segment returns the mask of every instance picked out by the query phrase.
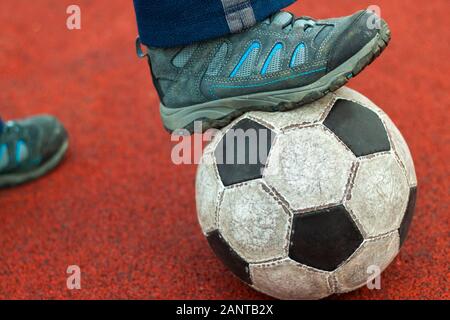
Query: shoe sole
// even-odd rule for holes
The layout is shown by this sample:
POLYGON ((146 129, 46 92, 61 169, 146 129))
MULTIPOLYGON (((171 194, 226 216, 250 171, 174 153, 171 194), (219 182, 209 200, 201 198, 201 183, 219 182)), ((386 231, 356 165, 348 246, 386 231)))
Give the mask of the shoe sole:
POLYGON ((306 86, 291 89, 253 94, 217 100, 183 108, 169 108, 160 103, 160 113, 164 126, 170 133, 180 129, 186 129, 190 134, 194 133, 196 121, 202 121, 202 132, 212 128, 223 128, 243 114, 250 111, 261 111, 272 112, 292 110, 317 100, 329 93, 337 90, 346 84, 351 78, 356 76, 375 60, 384 50, 388 45, 391 35, 388 25, 382 20, 381 29, 374 39, 348 60, 315 82, 306 86))
POLYGON ((29 172, 17 174, 0 175, 0 188, 11 187, 19 185, 29 181, 34 180, 44 175, 55 168, 61 161, 66 153, 69 145, 68 140, 66 140, 52 158, 51 158, 42 165, 35 169, 29 172))

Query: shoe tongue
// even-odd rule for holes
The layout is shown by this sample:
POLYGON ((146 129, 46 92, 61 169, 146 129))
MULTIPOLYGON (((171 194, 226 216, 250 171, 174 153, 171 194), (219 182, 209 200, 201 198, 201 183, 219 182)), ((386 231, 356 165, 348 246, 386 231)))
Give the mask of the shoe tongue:
POLYGON ((282 12, 277 13, 273 18, 272 23, 275 24, 284 26, 292 22, 293 16, 288 12, 280 11, 282 12))

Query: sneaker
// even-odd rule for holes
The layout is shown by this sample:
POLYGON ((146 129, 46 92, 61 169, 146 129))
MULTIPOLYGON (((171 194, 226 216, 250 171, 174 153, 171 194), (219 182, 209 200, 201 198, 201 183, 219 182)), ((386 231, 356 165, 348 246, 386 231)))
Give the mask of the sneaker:
POLYGON ((361 11, 347 17, 324 20, 317 20, 307 17, 296 18, 289 12, 280 12, 244 32, 180 48, 149 48, 144 52, 138 37, 136 45, 139 57, 147 56, 151 67, 153 81, 161 100, 160 111, 164 125, 170 132, 183 128, 193 132, 195 121, 202 120, 202 131, 212 128, 222 128, 242 114, 249 111, 286 111, 319 99, 329 92, 340 88, 372 62, 386 47, 390 39, 390 31, 386 23, 372 12, 361 11))
POLYGON ((6 122, 0 130, 0 187, 5 187, 14 186, 37 178, 45 174, 58 165, 65 153, 68 147, 68 136, 66 131, 62 125, 53 117, 49 116, 37 116, 22 120, 6 122))

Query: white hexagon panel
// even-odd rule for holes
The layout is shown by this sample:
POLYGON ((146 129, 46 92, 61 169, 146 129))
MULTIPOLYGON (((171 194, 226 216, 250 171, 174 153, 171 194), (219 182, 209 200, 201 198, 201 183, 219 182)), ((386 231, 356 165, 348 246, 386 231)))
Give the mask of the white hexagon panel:
POLYGON ((361 160, 356 175, 350 195, 347 197, 345 205, 356 218, 359 224, 363 229, 367 237, 375 237, 395 230, 399 228, 408 204, 410 189, 404 172, 392 153, 388 153, 361 160))
POLYGON ((289 232, 291 217, 289 212, 284 208, 280 202, 275 199, 268 188, 259 180, 255 180, 250 182, 230 188, 225 190, 219 211, 219 230, 224 238, 242 258, 249 262, 257 262, 271 260, 287 256, 287 252, 289 232))
POLYGON ((253 118, 263 123, 267 123, 271 127, 277 130, 285 130, 293 127, 297 127, 320 122, 334 104, 335 98, 334 94, 329 94, 319 100, 300 108, 298 108, 288 112, 275 112, 271 113, 255 111, 248 113, 248 117, 253 118))
POLYGON ((209 154, 205 154, 202 159, 202 163, 198 168, 196 180, 196 197, 197 213, 198 219, 203 231, 206 233, 215 229, 216 229, 217 212, 219 199, 224 188, 218 176, 213 157, 209 154), (205 189, 209 192, 199 192, 205 189))
POLYGON ((368 280, 372 281, 374 279, 370 276, 377 276, 388 266, 397 255, 399 251, 400 240, 398 232, 391 232, 391 233, 378 237, 367 240, 363 243, 349 260, 332 273, 336 284, 336 292, 340 293, 352 291, 366 284, 368 280))
POLYGON ((395 152, 403 166, 406 172, 407 177, 410 187, 417 187, 417 180, 414 163, 410 150, 403 136, 399 130, 395 125, 391 119, 386 115, 382 117, 387 127, 392 146, 395 152))
POLYGON ((253 287, 258 290, 270 295, 279 299, 299 299, 303 300, 310 299, 319 299, 327 297, 333 293, 332 288, 330 288, 328 280, 329 274, 325 272, 318 271, 300 264, 288 258, 271 263, 253 264, 250 265, 250 271, 253 281, 253 287))
POLYGON ((294 211, 340 203, 344 195, 355 157, 338 139, 321 125, 317 125, 288 131, 278 136, 276 143, 272 148, 267 167, 264 173, 264 178, 287 202, 294 211))

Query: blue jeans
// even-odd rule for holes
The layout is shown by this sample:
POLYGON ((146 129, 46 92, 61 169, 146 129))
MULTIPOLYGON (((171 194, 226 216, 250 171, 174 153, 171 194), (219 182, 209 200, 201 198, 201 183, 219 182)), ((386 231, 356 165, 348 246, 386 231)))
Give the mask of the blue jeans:
POLYGON ((297 0, 134 0, 137 21, 140 38, 143 44, 153 47, 171 47, 187 45, 195 42, 219 37, 231 33, 239 32, 251 26, 292 3, 297 0))
POLYGON ((3 122, 1 118, 0 119, 0 135, 3 131, 3 122))

